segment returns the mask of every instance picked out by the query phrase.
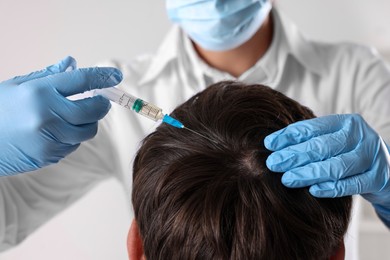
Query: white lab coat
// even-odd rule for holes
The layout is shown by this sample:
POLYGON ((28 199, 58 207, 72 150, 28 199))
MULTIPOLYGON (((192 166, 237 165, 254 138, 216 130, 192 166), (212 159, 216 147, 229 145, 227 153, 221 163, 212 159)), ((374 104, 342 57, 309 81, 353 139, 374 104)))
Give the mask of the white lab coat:
MULTIPOLYGON (((269 50, 254 66, 237 79, 248 83, 260 83, 271 87, 311 108, 317 116, 338 113, 360 113, 366 121, 390 144, 390 73, 389 68, 373 49, 349 43, 331 44, 307 40, 291 22, 274 10, 273 14, 275 27, 274 38, 269 50)), ((131 183, 131 167, 134 154, 142 138, 154 129, 157 124, 114 104, 108 115, 100 122, 98 134, 95 138, 82 144, 78 150, 59 163, 32 173, 3 178, 0 182, 0 249, 4 250, 18 243, 42 224, 82 196, 102 180, 113 177, 119 179, 130 195, 131 183)), ((130 93, 160 106, 168 112, 181 103, 210 84, 221 80, 236 79, 228 74, 209 67, 197 56, 189 40, 179 28, 174 26, 155 55, 141 56, 130 62, 124 63, 114 61, 99 65, 119 67, 125 76, 119 87, 130 93)))

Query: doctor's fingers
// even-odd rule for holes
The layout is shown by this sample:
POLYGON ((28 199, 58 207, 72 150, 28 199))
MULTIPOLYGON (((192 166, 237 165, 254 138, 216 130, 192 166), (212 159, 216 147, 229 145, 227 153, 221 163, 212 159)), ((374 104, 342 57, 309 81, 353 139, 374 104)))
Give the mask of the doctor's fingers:
POLYGON ((56 64, 51 65, 42 70, 36 71, 25 75, 19 76, 17 76, 11 79, 4 82, 4 83, 8 83, 17 85, 25 82, 28 81, 45 77, 51 75, 67 71, 68 70, 72 70, 76 69, 77 65, 76 60, 72 57, 68 56, 56 64))
MULTIPOLYGON (((376 192, 380 191, 385 184, 384 182, 372 182, 373 178, 377 178, 380 176, 376 176, 377 171, 373 170, 370 170, 361 174, 352 176, 338 181, 332 182, 334 181, 325 182, 311 186, 309 191, 313 196, 318 197, 329 197, 331 198, 359 194, 363 194, 376 192)), ((384 180, 388 177, 382 176, 384 180)))
POLYGON ((97 122, 89 124, 81 125, 73 125, 66 122, 62 124, 58 123, 54 126, 46 128, 45 134, 54 141, 61 144, 60 146, 71 145, 77 145, 84 141, 88 140, 92 138, 97 134, 98 124, 97 122))
POLYGON ((85 92, 86 91, 98 88, 98 89, 102 88, 111 87, 116 85, 120 83, 122 79, 122 73, 118 69, 109 67, 95 67, 91 68, 83 68, 65 72, 49 76, 39 80, 39 82, 34 82, 38 85, 45 88, 55 88, 59 93, 65 97, 85 92))
POLYGON ((266 148, 272 151, 276 151, 287 147, 293 145, 301 143, 306 141, 312 138, 326 134, 338 131, 343 127, 342 123, 347 115, 330 115, 328 116, 320 117, 297 122, 289 125, 286 127, 269 135, 265 138, 264 143, 266 148))
POLYGON ((96 122, 104 117, 109 111, 111 107, 110 101, 105 98, 101 96, 96 96, 88 98, 72 101, 64 97, 60 97, 60 100, 57 100, 54 110, 62 119, 69 123, 73 125, 82 125, 96 122))
POLYGON ((286 187, 295 188, 305 187, 329 181, 338 181, 350 177, 364 173, 370 168, 371 162, 366 158, 360 158, 359 153, 355 150, 329 159, 324 161, 312 163, 305 166, 293 169, 284 173, 282 177, 282 182, 286 187))
POLYGON ((302 166, 310 163, 322 161, 327 159, 355 149, 358 143, 356 136, 350 136, 345 128, 333 133, 315 137, 305 142, 295 145, 293 145, 279 151, 274 152, 267 158, 266 163, 268 168, 273 171, 280 172, 284 172, 294 168, 302 166))

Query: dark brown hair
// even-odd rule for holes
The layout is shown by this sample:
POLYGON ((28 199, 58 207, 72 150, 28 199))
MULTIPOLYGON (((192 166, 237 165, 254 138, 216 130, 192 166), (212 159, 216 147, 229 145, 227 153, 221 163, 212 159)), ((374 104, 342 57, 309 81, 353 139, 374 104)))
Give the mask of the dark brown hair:
POLYGON ((307 108, 278 92, 262 85, 247 85, 237 82, 226 81, 212 85, 175 109, 171 115, 179 120, 186 126, 216 141, 215 143, 194 134, 184 129, 178 129, 163 124, 154 132, 145 138, 134 162, 133 191, 132 198, 135 214, 147 259, 243 259, 325 259, 330 257, 339 247, 348 226, 351 204, 351 197, 331 199, 319 199, 312 196, 307 189, 288 189, 281 184, 281 173, 272 172, 265 166, 265 161, 270 153, 262 144, 265 136, 294 122, 315 117, 313 113, 307 108))

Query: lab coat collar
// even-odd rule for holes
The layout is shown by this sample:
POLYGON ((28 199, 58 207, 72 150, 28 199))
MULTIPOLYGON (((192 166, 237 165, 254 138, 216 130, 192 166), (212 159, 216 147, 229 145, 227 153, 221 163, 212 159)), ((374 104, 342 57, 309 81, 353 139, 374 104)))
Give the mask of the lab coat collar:
POLYGON ((205 87, 205 83, 203 79, 203 72, 197 60, 200 60, 189 38, 177 25, 173 25, 151 62, 145 73, 138 82, 139 86, 154 80, 159 77, 170 64, 175 62, 177 66, 178 71, 187 75, 187 76, 192 78, 187 82, 189 86, 193 88, 197 91, 203 90, 205 87), (185 73, 191 70, 191 74, 185 73))
POLYGON ((178 50, 178 46, 180 46, 180 42, 181 40, 179 30, 180 30, 175 24, 165 37, 162 43, 157 51, 156 55, 154 55, 152 60, 148 68, 144 74, 140 79, 138 83, 141 85, 145 84, 159 76, 163 71, 168 64, 179 56, 178 50))
MULTIPOLYGON (((192 45, 189 47, 187 42, 191 42, 186 35, 182 32, 178 26, 174 25, 169 32, 158 50, 145 74, 140 79, 139 84, 142 85, 157 78, 173 60, 178 60, 181 64, 177 64, 180 66, 185 66, 192 69, 196 76, 197 80, 204 79, 198 75, 202 73, 200 70, 205 68, 204 64, 196 54, 196 52, 192 45), (185 53, 185 49, 190 49, 189 53, 185 53)), ((293 57, 308 70, 320 75, 326 71, 326 69, 321 61, 319 54, 311 43, 299 30, 297 26, 284 15, 280 15, 280 11, 274 7, 272 11, 275 21, 275 26, 281 26, 274 31, 281 30, 280 41, 281 52, 278 53, 277 66, 271 66, 281 69, 286 61, 289 55, 293 57)), ((258 61, 261 63, 261 59, 258 61)), ((267 72, 266 66, 265 71, 267 72)))
MULTIPOLYGON (((280 39, 285 42, 287 50, 287 55, 290 55, 296 59, 302 65, 308 70, 316 74, 320 75, 326 72, 326 69, 317 50, 315 48, 313 44, 307 39, 293 22, 289 18, 274 7, 273 10, 274 19, 277 19, 281 25, 280 28, 282 30, 281 34, 284 39, 280 39)), ((287 57, 283 60, 286 61, 287 57)))

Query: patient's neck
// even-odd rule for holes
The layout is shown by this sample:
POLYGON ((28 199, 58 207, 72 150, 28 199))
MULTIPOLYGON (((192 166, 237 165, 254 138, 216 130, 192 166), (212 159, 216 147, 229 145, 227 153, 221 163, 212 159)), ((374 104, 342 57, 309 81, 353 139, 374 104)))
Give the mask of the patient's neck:
POLYGON ((219 70, 227 72, 233 76, 238 77, 254 65, 266 52, 271 45, 273 34, 273 25, 271 13, 270 13, 260 28, 251 39, 234 49, 225 51, 209 51, 194 43, 194 46, 199 56, 209 65, 219 70))

